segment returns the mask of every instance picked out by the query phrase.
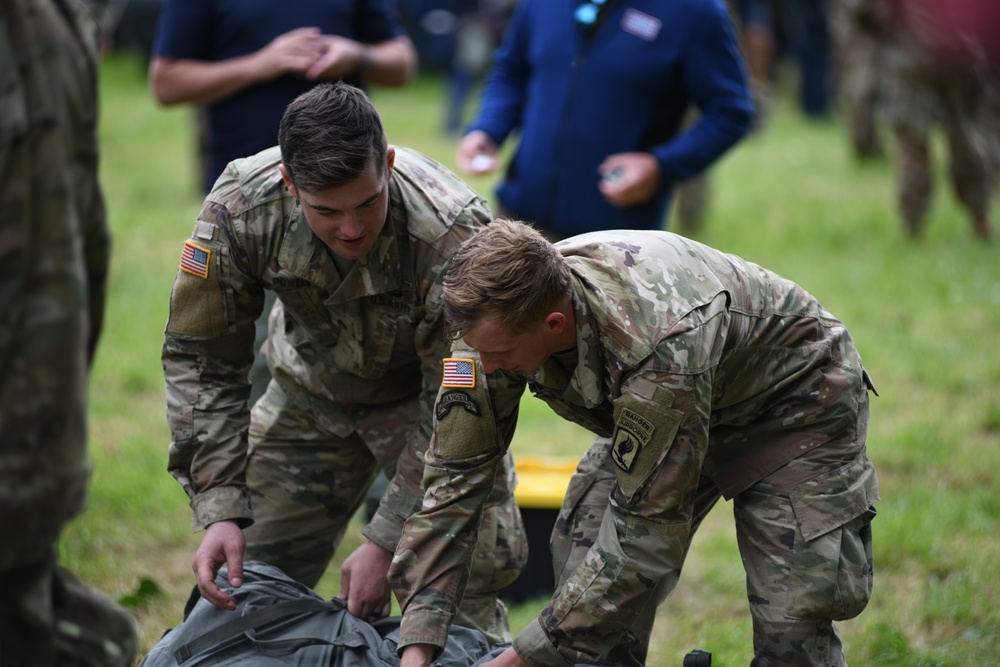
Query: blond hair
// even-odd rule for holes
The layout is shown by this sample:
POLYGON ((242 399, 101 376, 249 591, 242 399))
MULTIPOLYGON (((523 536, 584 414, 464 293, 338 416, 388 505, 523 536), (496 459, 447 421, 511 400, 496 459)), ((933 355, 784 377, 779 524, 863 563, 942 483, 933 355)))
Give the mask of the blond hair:
POLYGON ((454 338, 474 329, 484 317, 495 317, 510 334, 516 335, 524 332, 542 321, 546 314, 566 299, 570 292, 571 274, 559 251, 536 230, 526 223, 498 218, 474 236, 455 256, 444 281, 444 303, 445 331, 454 338))

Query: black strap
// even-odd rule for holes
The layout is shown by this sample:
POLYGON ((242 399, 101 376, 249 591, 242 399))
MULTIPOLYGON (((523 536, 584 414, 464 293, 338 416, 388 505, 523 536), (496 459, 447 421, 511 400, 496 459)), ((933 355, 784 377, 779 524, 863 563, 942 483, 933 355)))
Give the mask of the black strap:
POLYGON ((338 600, 328 602, 320 599, 304 599, 281 602, 256 609, 217 627, 183 645, 174 651, 174 657, 178 665, 183 663, 211 648, 217 648, 235 638, 244 637, 244 633, 251 629, 258 628, 304 613, 311 613, 319 611, 338 612, 343 610, 343 603, 338 600))

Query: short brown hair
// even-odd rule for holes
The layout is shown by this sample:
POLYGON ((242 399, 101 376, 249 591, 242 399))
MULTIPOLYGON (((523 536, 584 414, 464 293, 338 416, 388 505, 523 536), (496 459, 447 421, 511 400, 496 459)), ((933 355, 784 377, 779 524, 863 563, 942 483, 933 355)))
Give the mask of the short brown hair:
POLYGON ((368 97, 358 88, 341 82, 320 84, 300 95, 287 106, 280 123, 278 137, 283 164, 296 188, 309 192, 320 192, 359 179, 373 159, 380 174, 386 171, 388 143, 379 114, 368 97))
POLYGON ((503 219, 498 219, 484 228, 465 244, 455 256, 444 281, 444 304, 445 330, 453 339, 475 328, 484 317, 496 317, 510 334, 517 335, 540 323, 547 313, 570 294, 571 274, 559 251, 536 230, 526 223, 503 219))

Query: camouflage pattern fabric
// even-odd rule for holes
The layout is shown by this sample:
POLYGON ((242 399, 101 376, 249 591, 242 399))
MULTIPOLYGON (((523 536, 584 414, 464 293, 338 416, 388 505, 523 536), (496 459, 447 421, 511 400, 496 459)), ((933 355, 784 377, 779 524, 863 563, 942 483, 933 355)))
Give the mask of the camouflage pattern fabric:
MULTIPOLYGON (((194 530, 226 518, 247 526, 260 519, 261 525, 247 532, 249 555, 277 565, 312 586, 323 572, 349 520, 380 467, 390 479, 389 487, 364 535, 390 551, 395 549, 404 522, 422 498, 423 456, 432 430, 431 414, 449 344, 441 329, 441 279, 452 254, 491 218, 485 202, 444 167, 415 152, 398 146, 390 186, 389 219, 373 249, 342 277, 327 248, 313 234, 280 176, 278 148, 232 163, 207 198, 185 252, 197 249, 204 271, 177 271, 163 353, 172 440, 168 467, 191 497, 194 530), (274 379, 250 416, 247 376, 253 357, 254 322, 262 309, 264 288, 275 291, 279 299, 269 318, 269 338, 262 350, 274 379)), ((469 605, 477 594, 488 600, 475 626, 501 639, 507 633, 505 613, 495 591, 518 573, 526 560, 512 557, 476 575, 469 605)), ((508 460, 496 488, 494 507, 505 520, 494 543, 483 547, 495 554, 518 554, 525 539, 513 495, 513 468, 508 460)))
POLYGON ((839 105, 845 122, 854 156, 860 159, 881 157, 885 154, 879 131, 886 91, 886 71, 884 39, 878 30, 873 27, 873 22, 858 5, 864 5, 866 0, 840 0, 830 5, 829 22, 836 47, 837 71, 836 89, 839 99, 839 105))
MULTIPOLYGON (((755 665, 843 664, 833 621, 854 616, 866 605, 871 585, 870 523, 879 491, 873 468, 864 453, 869 381, 848 330, 801 287, 753 264, 667 232, 613 232, 582 235, 557 244, 574 276, 573 296, 577 347, 551 357, 531 376, 497 371, 465 391, 468 408, 439 415, 427 460, 423 509, 408 520, 389 576, 404 609, 400 643, 442 643, 441 622, 458 600, 481 508, 516 426, 518 402, 526 387, 563 417, 584 425, 600 436, 572 480, 552 538, 560 586, 548 607, 514 639, 515 649, 535 666, 586 663, 643 664, 651 612, 676 585, 692 536, 709 509, 721 498, 733 500, 748 579, 755 634, 755 665), (757 581, 759 570, 783 562, 786 569, 757 581)), ((476 352, 456 349, 454 354, 478 360, 476 352)))
POLYGON ((7 667, 71 664, 103 666, 131 665, 136 649, 133 624, 126 613, 58 567, 54 550, 64 524, 83 510, 90 470, 86 447, 87 376, 103 320, 110 242, 98 176, 96 23, 82 6, 70 1, 0 0, 0 211, 0 414, 0 591, 0 663, 7 667))
POLYGON ((905 4, 888 0, 842 0, 849 8, 849 16, 877 42, 885 64, 887 116, 898 145, 898 205, 905 229, 914 237, 921 233, 933 193, 930 140, 933 130, 942 129, 946 137, 951 185, 958 199, 967 211, 975 234, 984 238, 991 237, 990 203, 995 193, 1000 166, 1000 135, 996 121, 1000 114, 1000 72, 995 62, 984 59, 959 66, 939 57, 905 26, 927 24, 928 18, 920 15, 921 7, 916 3, 905 4))

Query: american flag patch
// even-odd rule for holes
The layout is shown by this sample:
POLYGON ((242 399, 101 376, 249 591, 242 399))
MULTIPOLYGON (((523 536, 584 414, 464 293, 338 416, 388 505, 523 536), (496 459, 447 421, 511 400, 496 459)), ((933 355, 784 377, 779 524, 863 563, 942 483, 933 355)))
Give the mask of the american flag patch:
POLYGON ((472 388, 476 387, 475 368, 474 360, 465 358, 446 358, 444 361, 444 372, 442 386, 447 387, 472 388))
POLYGON ((207 278, 209 273, 209 262, 211 254, 211 250, 199 246, 190 241, 186 241, 182 253, 180 264, 180 268, 187 272, 202 278, 207 278))

